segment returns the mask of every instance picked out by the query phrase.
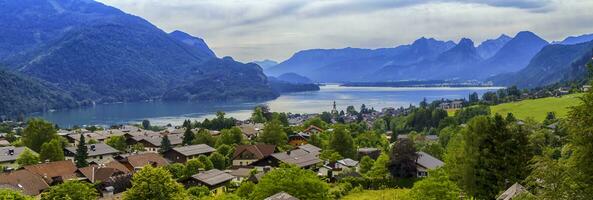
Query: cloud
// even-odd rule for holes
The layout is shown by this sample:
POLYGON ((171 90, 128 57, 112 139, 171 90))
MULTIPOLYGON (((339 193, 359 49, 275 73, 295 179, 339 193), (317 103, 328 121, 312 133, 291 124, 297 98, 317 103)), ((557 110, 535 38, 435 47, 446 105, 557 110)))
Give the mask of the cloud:
POLYGON ((547 39, 558 40, 566 36, 593 32, 593 21, 587 19, 593 18, 593 2, 578 0, 395 0, 327 0, 323 1, 301 0, 260 0, 254 1, 234 0, 98 0, 144 18, 166 31, 181 30, 204 39, 218 55, 229 55, 238 60, 245 61, 260 60, 269 58, 281 61, 288 58, 296 51, 313 48, 341 48, 350 46, 354 47, 373 48, 390 47, 408 43, 422 36, 433 37, 440 39, 457 41, 464 36, 470 38, 477 42, 496 37, 503 33, 511 35, 523 30, 531 30, 547 39))

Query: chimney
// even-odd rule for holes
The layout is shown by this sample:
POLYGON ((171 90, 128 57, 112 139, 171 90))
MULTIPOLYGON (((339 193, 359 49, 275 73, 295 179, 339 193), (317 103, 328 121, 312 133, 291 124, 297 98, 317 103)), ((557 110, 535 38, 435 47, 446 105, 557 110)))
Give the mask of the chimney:
POLYGON ((286 153, 289 157, 291 153, 291 151, 288 151, 286 153))
POLYGON ((8 151, 8 155, 14 155, 15 151, 14 149, 9 149, 8 151))
POLYGON ((93 143, 90 147, 91 150, 94 151, 96 150, 96 148, 94 144, 93 143))

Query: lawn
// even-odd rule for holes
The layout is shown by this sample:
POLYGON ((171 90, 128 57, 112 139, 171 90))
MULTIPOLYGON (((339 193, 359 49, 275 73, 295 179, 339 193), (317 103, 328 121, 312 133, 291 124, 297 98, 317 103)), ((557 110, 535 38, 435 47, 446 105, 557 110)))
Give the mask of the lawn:
POLYGON ((577 105, 581 102, 578 97, 582 96, 582 94, 573 94, 571 95, 567 95, 559 98, 555 97, 527 100, 516 102, 502 104, 491 107, 492 113, 498 113, 505 116, 509 113, 513 113, 514 116, 519 119, 525 119, 530 117, 540 122, 544 120, 548 112, 555 112, 556 117, 560 118, 565 117, 568 113, 569 107, 577 105))
POLYGON ((401 200, 405 199, 405 196, 409 190, 410 189, 387 189, 383 190, 366 190, 359 192, 354 192, 348 195, 343 197, 342 200, 401 200))

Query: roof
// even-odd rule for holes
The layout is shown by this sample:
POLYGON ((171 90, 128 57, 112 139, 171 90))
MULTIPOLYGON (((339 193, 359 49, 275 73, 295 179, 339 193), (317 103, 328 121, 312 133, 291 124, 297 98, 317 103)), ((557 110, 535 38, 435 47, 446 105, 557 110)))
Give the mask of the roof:
POLYGON ((298 165, 296 166, 303 167, 310 166, 321 162, 321 160, 314 155, 316 154, 310 153, 301 149, 297 149, 288 152, 284 152, 272 154, 272 158, 273 157, 284 163, 298 165))
POLYGON ((211 170, 205 171, 192 176, 192 178, 193 178, 207 185, 212 186, 214 186, 231 180, 235 177, 233 175, 226 173, 217 169, 213 169, 211 170))
MULTIPOLYGON (((147 136, 136 136, 132 138, 136 141, 141 141, 143 140, 153 145, 153 146, 160 147, 163 136, 159 135, 147 136)), ((168 138, 170 141, 171 145, 177 145, 182 144, 183 138, 183 134, 170 134, 169 133, 168 138)))
POLYGON ((232 175, 236 177, 249 177, 251 175, 251 171, 254 169, 248 168, 240 168, 233 170, 229 173, 232 175))
MULTIPOLYGON (((7 146, 5 147, 0 147, 0 163, 5 162, 11 162, 15 161, 18 157, 27 147, 21 147, 7 146), (14 150, 14 152, 11 156, 9 153, 9 150, 12 150, 10 149, 14 150)), ((29 151, 33 152, 32 150, 29 151)))
POLYGON ((237 127, 240 129, 241 129, 242 133, 248 136, 253 136, 257 135, 257 133, 264 127, 260 125, 262 124, 243 124, 237 127))
POLYGON ((421 166, 428 169, 435 169, 444 165, 444 163, 440 160, 424 152, 420 151, 421 152, 417 152, 418 157, 416 163, 421 166))
POLYGON ((264 199, 265 200, 299 200, 298 198, 294 197, 289 194, 284 192, 279 192, 281 193, 277 193, 269 197, 264 199))
POLYGON ((378 151, 381 151, 377 148, 360 148, 356 151, 363 153, 370 153, 378 151))
POLYGON ((108 167, 100 167, 96 165, 92 165, 94 166, 83 167, 85 168, 80 168, 79 170, 87 179, 93 183, 98 182, 98 181, 103 182, 114 175, 118 174, 125 173, 117 169, 108 167), (94 173, 93 175, 93 171, 94 169, 94 173))
POLYGON ((125 158, 125 161, 129 163, 133 168, 140 168, 150 164, 156 163, 156 166, 164 166, 168 164, 168 161, 164 158, 158 154, 150 152, 151 153, 136 154, 130 155, 125 158))
POLYGON ((324 130, 314 125, 310 125, 308 128, 303 131, 304 132, 308 132, 314 129, 320 132, 324 132, 322 131, 324 130))
POLYGON ((45 178, 46 181, 51 184, 52 178, 56 177, 60 177, 62 180, 66 180, 76 178, 76 174, 77 168, 71 160, 65 160, 63 161, 58 161, 52 162, 33 165, 24 166, 24 170, 25 169, 41 177, 45 178))
POLYGON ((322 149, 313 145, 309 144, 306 144, 299 146, 298 149, 301 149, 309 153, 316 154, 316 155, 319 154, 319 153, 322 149))
POLYGON ((240 145, 235 148, 235 151, 233 155, 233 160, 237 158, 240 154, 246 151, 253 153, 258 160, 268 156, 274 153, 276 145, 264 144, 256 144, 254 145, 240 145))
MULTIPOLYGON (((18 170, 13 172, 7 173, 0 173, 0 185, 9 185, 13 188, 17 188, 23 191, 24 194, 30 195, 34 196, 40 194, 41 191, 49 188, 49 185, 39 176, 27 170, 18 170)), ((6 186, 3 187, 6 188, 6 186)))
MULTIPOLYGON (((87 148, 88 156, 93 156, 106 155, 119 153, 119 151, 112 147, 106 144, 102 143, 98 143, 96 144, 92 144, 84 145, 88 147, 87 148)), ((73 154, 76 154, 77 147, 67 147, 66 150, 73 154)))
POLYGON ((526 192, 529 193, 523 186, 517 183, 515 183, 499 196, 498 195, 497 200, 510 200, 526 192))
POLYGON ((0 140, 0 146, 9 146, 10 144, 11 143, 6 140, 0 140))
POLYGON ((198 144, 196 145, 185 146, 173 148, 172 150, 178 152, 183 155, 186 156, 190 156, 203 154, 210 153, 215 151, 217 150, 205 144, 198 144))
POLYGON ((357 166, 359 162, 351 159, 349 158, 345 158, 347 159, 338 160, 337 162, 345 166, 352 167, 353 167, 357 166))

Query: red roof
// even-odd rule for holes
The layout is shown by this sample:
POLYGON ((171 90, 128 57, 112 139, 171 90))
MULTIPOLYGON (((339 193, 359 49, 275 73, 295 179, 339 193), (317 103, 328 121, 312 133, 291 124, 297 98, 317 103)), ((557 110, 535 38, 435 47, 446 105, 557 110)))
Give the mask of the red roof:
POLYGON ((257 159, 261 159, 274 153, 276 145, 264 144, 257 144, 255 145, 241 145, 237 146, 235 151, 233 155, 233 160, 237 158, 239 155, 246 151, 247 151, 254 154, 257 159))

